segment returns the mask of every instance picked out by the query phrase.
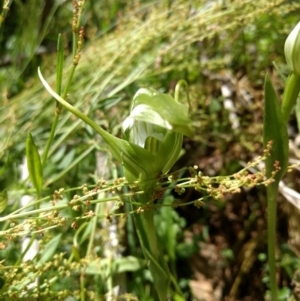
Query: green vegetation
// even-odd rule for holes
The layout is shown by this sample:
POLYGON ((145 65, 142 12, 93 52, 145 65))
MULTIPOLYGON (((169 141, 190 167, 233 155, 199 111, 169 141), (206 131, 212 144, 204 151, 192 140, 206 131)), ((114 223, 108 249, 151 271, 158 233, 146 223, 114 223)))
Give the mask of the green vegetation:
POLYGON ((298 181, 297 120, 300 115, 297 103, 295 118, 293 111, 299 93, 297 55, 292 41, 284 48, 287 37, 299 20, 300 4, 287 1, 113 1, 10 1, 4 0, 0 18, 0 90, 1 94, 0 139, 0 300, 226 300, 299 300, 299 212, 282 195, 289 199, 282 185, 286 185, 296 190, 298 181), (295 147, 288 150, 289 139, 295 147))

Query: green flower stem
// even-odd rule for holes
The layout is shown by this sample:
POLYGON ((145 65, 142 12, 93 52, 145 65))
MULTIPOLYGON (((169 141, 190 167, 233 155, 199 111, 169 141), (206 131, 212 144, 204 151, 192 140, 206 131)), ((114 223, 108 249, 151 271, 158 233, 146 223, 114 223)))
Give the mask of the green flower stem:
POLYGON ((300 75, 298 74, 292 73, 288 78, 286 82, 281 108, 282 113, 284 122, 287 124, 290 116, 291 111, 295 105, 300 91, 300 75))
MULTIPOLYGON (((149 207, 146 204, 145 207, 142 207, 143 212, 138 213, 134 214, 134 220, 139 240, 145 257, 149 263, 149 269, 152 275, 155 287, 160 301, 168 301, 168 292, 170 281, 170 272, 168 266, 160 249, 158 244, 157 239, 154 222, 154 212, 150 204, 149 207)), ((147 204, 151 199, 151 190, 147 190, 143 195, 137 196, 140 203, 147 204)), ((138 209, 137 206, 133 205, 133 209, 138 209)))
POLYGON ((267 186, 268 206, 267 214, 268 224, 268 257, 269 271, 271 294, 271 301, 278 301, 278 293, 276 277, 276 262, 275 260, 276 256, 275 252, 276 244, 276 225, 277 217, 276 219, 277 208, 278 186, 278 182, 273 182, 267 186))

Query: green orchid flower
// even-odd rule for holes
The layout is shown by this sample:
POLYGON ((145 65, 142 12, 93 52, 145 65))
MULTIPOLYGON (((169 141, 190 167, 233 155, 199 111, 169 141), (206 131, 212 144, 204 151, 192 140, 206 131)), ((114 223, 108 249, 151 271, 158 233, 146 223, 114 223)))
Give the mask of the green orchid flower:
MULTIPOLYGON (((39 76, 43 84, 50 94, 64 107, 93 128, 97 133, 101 135, 114 157, 123 164, 125 176, 128 182, 131 183, 138 181, 140 189, 143 190, 143 194, 134 197, 138 203, 147 206, 143 213, 138 213, 134 215, 134 219, 139 240, 145 257, 148 261, 154 284, 160 301, 168 301, 168 296, 169 284, 172 277, 167 264, 158 244, 153 217, 154 213, 150 206, 152 197, 155 187, 157 179, 157 175, 161 173, 167 173, 178 159, 182 147, 183 135, 192 136, 193 134, 192 123, 188 116, 188 107, 178 102, 178 97, 179 93, 176 93, 176 100, 168 94, 161 93, 152 89, 140 89, 135 95, 131 104, 130 114, 125 120, 122 125, 124 139, 120 139, 108 133, 100 127, 92 120, 70 104, 53 91, 43 77, 39 69, 38 72, 39 76)), ((141 208, 136 205, 132 205, 134 210, 141 208)))
MULTIPOLYGON (((149 163, 146 173, 146 179, 142 182, 141 186, 144 190, 144 194, 138 196, 138 202, 144 204, 149 204, 156 181, 156 176, 158 172, 167 173, 178 159, 182 147, 183 135, 192 136, 193 133, 191 121, 188 117, 188 107, 179 103, 169 95, 161 93, 152 89, 140 89, 135 95, 131 105, 130 114, 124 121, 122 126, 124 139, 127 141, 145 149, 154 156, 154 161, 149 163), (155 179, 153 181, 151 187, 151 179, 155 179)), ((168 289, 171 276, 168 266, 160 249, 156 238, 155 227, 153 219, 154 211, 149 209, 145 212, 134 216, 137 233, 145 256, 149 261, 149 266, 160 301, 167 301, 168 289)), ((131 178, 124 165, 126 179, 134 180, 134 177, 131 178)), ((132 206, 134 210, 137 207, 132 206)))
POLYGON ((153 89, 140 89, 135 95, 131 105, 130 114, 125 120, 122 125, 123 131, 123 138, 130 143, 140 146, 151 153, 155 158, 149 167, 148 176, 150 176, 151 172, 164 174, 168 172, 177 160, 182 147, 183 135, 192 136, 193 133, 191 121, 188 117, 188 107, 174 100, 170 95, 166 94, 160 93, 153 89))

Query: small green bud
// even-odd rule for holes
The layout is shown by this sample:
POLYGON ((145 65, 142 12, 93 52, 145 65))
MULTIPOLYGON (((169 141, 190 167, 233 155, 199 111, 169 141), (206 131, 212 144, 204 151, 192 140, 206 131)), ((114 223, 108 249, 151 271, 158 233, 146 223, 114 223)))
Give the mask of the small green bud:
POLYGON ((300 75, 300 22, 299 22, 289 35, 285 43, 284 50, 287 63, 293 73, 300 75))

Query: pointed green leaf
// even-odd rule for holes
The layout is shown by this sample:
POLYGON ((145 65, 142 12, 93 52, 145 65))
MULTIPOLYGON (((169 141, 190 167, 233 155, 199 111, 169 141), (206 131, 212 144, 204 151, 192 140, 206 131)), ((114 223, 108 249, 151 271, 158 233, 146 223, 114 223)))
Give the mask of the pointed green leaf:
POLYGON ((264 123, 264 147, 266 148, 268 142, 272 140, 272 145, 271 154, 266 160, 266 176, 270 177, 272 172, 275 170, 274 165, 275 161, 279 161, 280 171, 276 175, 275 179, 279 182, 286 170, 288 162, 288 139, 287 128, 282 115, 275 91, 270 80, 268 76, 266 76, 265 83, 264 123))
POLYGON ((1 213, 6 209, 8 202, 8 196, 7 189, 4 189, 0 194, 0 213, 1 213))
POLYGON ((42 169, 40 157, 36 145, 35 145, 31 134, 29 133, 28 132, 26 143, 26 147, 27 165, 30 179, 38 194, 39 196, 42 188, 42 169))

